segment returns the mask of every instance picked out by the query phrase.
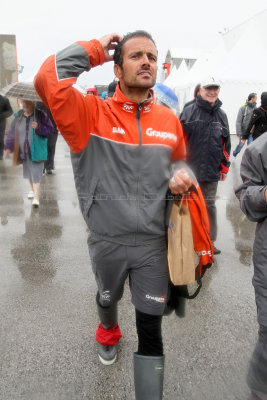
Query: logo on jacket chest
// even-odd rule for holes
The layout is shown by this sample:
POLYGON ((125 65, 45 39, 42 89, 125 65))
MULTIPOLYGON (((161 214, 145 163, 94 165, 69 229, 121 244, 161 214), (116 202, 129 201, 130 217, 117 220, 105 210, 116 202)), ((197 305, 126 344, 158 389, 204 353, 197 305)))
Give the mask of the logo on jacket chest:
POLYGON ((114 133, 123 134, 124 136, 125 132, 124 129, 120 127, 113 127, 112 129, 112 133, 114 133))
POLYGON ((127 102, 123 104, 123 110, 129 113, 133 113, 134 111, 134 104, 129 102, 127 102))
POLYGON ((174 133, 161 131, 153 130, 153 128, 147 128, 146 133, 146 135, 159 138, 165 140, 170 140, 174 142, 177 142, 177 137, 174 133))

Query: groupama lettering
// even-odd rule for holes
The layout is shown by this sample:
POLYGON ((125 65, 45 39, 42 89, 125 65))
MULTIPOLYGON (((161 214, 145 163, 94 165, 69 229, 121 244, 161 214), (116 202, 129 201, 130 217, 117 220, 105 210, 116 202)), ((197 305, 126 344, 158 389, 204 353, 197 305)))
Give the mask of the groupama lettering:
POLYGON ((153 128, 147 128, 146 133, 149 136, 159 137, 163 139, 167 139, 171 140, 175 142, 177 141, 177 136, 175 134, 168 132, 164 132, 153 130, 153 128))

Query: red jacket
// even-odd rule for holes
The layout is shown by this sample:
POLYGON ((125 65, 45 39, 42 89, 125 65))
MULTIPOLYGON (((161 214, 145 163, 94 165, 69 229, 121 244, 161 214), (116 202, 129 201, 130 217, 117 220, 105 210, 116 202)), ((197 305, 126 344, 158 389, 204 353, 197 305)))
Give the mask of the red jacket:
POLYGON ((90 230, 102 237, 126 244, 138 244, 165 236, 166 203, 165 199, 172 171, 171 164, 176 161, 185 159, 185 148, 183 134, 180 122, 171 110, 154 103, 153 91, 150 92, 150 97, 142 103, 136 103, 125 97, 118 85, 113 98, 105 101, 95 96, 85 96, 72 87, 80 73, 105 62, 104 50, 98 40, 87 42, 78 42, 46 60, 35 78, 34 84, 39 95, 49 108, 58 127, 70 147, 76 187, 83 215, 90 230))

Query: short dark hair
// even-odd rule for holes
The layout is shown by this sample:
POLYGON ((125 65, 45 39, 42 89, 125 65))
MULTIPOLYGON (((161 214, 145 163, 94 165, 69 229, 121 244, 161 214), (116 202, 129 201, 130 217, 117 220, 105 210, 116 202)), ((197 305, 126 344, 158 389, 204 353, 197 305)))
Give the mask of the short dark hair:
POLYGON ((145 37, 151 40, 155 46, 156 48, 156 46, 155 42, 150 33, 147 32, 143 30, 139 30, 129 33, 127 33, 123 38, 117 45, 115 49, 113 59, 114 57, 114 63, 122 67, 123 61, 122 53, 123 47, 124 44, 130 39, 137 37, 145 37))
POLYGON ((248 97, 248 101, 249 101, 256 96, 258 95, 255 93, 250 93, 248 97))

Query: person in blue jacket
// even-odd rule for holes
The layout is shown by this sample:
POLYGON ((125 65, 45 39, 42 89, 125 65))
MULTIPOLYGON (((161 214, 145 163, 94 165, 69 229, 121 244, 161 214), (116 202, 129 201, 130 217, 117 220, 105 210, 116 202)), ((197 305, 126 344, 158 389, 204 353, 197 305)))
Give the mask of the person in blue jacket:
POLYGON ((13 164, 16 165, 22 162, 23 166, 23 177, 29 180, 31 189, 28 195, 28 199, 33 199, 32 204, 33 207, 39 207, 39 192, 41 179, 43 174, 44 162, 47 158, 47 137, 53 134, 54 128, 52 122, 46 114, 40 110, 36 109, 33 102, 26 100, 22 100, 22 105, 23 109, 16 113, 8 133, 5 145, 5 155, 7 158, 12 151, 13 153, 13 164))

